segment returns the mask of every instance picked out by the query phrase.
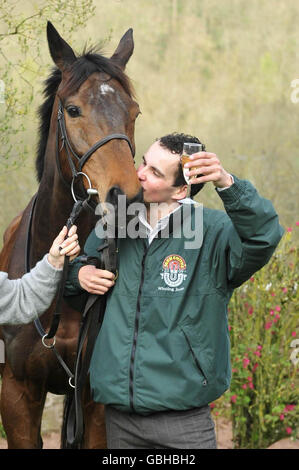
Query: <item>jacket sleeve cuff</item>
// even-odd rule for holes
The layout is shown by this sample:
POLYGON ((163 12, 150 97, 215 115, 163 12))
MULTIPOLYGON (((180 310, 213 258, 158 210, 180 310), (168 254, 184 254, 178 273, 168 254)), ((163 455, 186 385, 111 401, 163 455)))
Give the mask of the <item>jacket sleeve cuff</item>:
POLYGON ((239 200, 242 195, 244 194, 246 186, 246 182, 245 180, 241 180, 234 175, 232 175, 234 180, 234 183, 229 187, 223 191, 217 191, 217 187, 215 189, 217 193, 220 197, 225 205, 227 204, 231 204, 239 200))
POLYGON ((68 277, 66 281, 65 290, 65 295, 74 295, 84 290, 79 283, 78 274, 81 267, 84 266, 84 263, 80 262, 80 257, 77 257, 76 259, 71 262, 70 262, 69 266, 68 277))

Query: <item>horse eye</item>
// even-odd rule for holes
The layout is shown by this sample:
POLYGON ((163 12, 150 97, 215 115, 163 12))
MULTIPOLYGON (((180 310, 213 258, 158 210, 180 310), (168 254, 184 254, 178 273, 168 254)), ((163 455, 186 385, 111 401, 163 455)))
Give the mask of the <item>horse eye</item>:
POLYGON ((81 111, 79 107, 72 105, 70 107, 69 105, 66 109, 70 117, 74 118, 79 116, 81 115, 81 111))

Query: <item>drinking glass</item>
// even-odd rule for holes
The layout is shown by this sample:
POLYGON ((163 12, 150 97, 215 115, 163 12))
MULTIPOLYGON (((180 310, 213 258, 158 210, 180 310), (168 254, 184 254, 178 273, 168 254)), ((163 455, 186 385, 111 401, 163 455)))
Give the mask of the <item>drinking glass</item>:
POLYGON ((181 158, 181 164, 184 177, 185 180, 188 185, 187 192, 187 196, 185 197, 190 197, 191 189, 191 187, 190 180, 196 176, 190 176, 186 175, 186 172, 199 167, 194 167, 184 168, 184 166, 187 162, 192 161, 189 156, 202 151, 203 151, 203 144, 195 143, 184 143, 183 146, 183 150, 181 158))

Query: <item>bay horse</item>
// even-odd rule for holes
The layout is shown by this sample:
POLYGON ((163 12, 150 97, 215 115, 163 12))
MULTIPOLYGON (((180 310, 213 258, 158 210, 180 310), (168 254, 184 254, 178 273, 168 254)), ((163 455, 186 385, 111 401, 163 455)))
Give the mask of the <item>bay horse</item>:
MULTIPOLYGON (((113 55, 108 59, 92 49, 77 57, 71 47, 59 34, 52 24, 48 21, 47 36, 51 57, 56 65, 47 80, 44 92, 45 99, 39 110, 40 120, 39 140, 36 164, 39 185, 37 193, 22 213, 15 217, 4 236, 4 245, 0 255, 0 269, 7 272, 12 279, 18 278, 25 273, 25 249, 30 218, 30 267, 34 266, 48 251, 54 239, 69 217, 74 202, 71 194, 72 168, 78 169, 78 162, 75 156, 85 156, 81 170, 88 176, 82 176, 81 187, 73 186, 79 191, 91 187, 97 190, 96 201, 114 201, 119 194, 125 195, 128 201, 141 200, 142 192, 134 165, 134 134, 135 120, 140 111, 134 96, 132 85, 124 70, 134 48, 132 29, 128 30, 121 39, 113 55), (59 111, 63 115, 68 141, 73 151, 71 155, 57 128, 59 111), (100 147, 97 143, 108 136, 110 140, 100 147), (121 134, 125 138, 114 138, 113 134, 121 134)), ((34 323, 20 326, 4 325, 0 331, 0 337, 5 341, 6 363, 1 365, 2 386, 1 395, 1 415, 9 449, 42 448, 41 423, 47 391, 56 394, 67 395, 70 385, 66 374, 51 350, 44 347, 34 323)), ((81 314, 63 303, 63 313, 56 337, 56 348, 71 371, 74 366, 81 314)), ((103 406, 92 401, 88 386, 83 399, 85 430, 81 448, 105 448, 106 443, 103 406)), ((81 247, 97 220, 91 210, 80 215, 77 224, 81 247)), ((39 318, 44 329, 49 328, 54 310, 54 304, 39 318)))

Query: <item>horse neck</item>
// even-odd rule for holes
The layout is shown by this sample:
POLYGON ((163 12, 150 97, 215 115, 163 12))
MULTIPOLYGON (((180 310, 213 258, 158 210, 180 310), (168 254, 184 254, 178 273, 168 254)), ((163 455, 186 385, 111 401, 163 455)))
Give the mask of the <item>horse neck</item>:
POLYGON ((43 174, 39 186, 36 199, 34 214, 32 222, 31 238, 32 256, 35 262, 48 250, 54 239, 65 224, 71 212, 74 203, 71 193, 71 189, 67 189, 62 180, 57 167, 56 158, 56 130, 57 126, 56 109, 53 113, 49 133, 45 156, 43 174))
POLYGON ((32 244, 32 254, 36 261, 45 253, 47 252, 54 239, 62 228, 66 223, 72 209, 72 199, 71 194, 67 194, 67 190, 57 183, 56 178, 50 178, 47 180, 43 177, 37 193, 31 232, 32 244))

